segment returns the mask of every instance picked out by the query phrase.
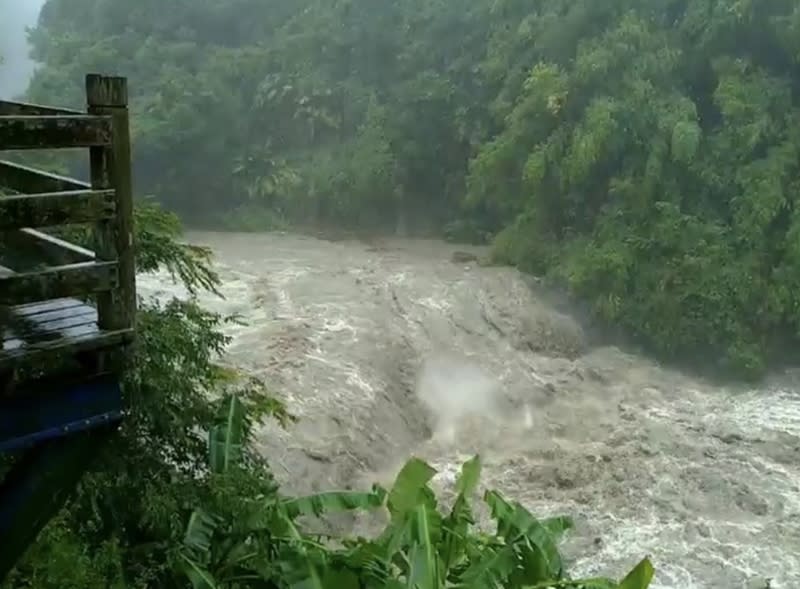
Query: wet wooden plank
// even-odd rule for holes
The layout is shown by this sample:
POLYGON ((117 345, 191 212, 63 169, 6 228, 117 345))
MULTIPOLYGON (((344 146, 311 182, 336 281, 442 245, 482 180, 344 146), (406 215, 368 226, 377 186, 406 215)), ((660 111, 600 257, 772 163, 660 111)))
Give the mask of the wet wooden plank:
POLYGON ((62 116, 0 116, 0 150, 54 149, 88 147, 110 145, 112 137, 112 127, 111 118, 107 116, 83 115, 64 115, 62 116))
POLYGON ((112 290, 117 282, 117 262, 86 262, 54 267, 39 271, 11 274, 0 277, 0 305, 15 305, 45 300, 86 295, 112 290))
POLYGON ((7 310, 6 324, 0 330, 0 341, 15 339, 35 338, 39 333, 96 322, 97 317, 96 308, 76 299, 61 299, 26 305, 13 307, 7 310))
POLYGON ((12 309, 15 319, 3 332, 0 349, 0 371, 12 367, 22 361, 29 361, 41 354, 51 354, 55 353, 74 354, 96 350, 105 350, 129 343, 133 338, 133 329, 105 331, 98 328, 96 308, 77 299, 65 298, 17 306, 12 309))
POLYGON ((53 332, 67 335, 69 330, 86 328, 97 329, 97 312, 93 309, 87 309, 78 314, 73 314, 68 316, 58 315, 47 317, 38 317, 35 326, 39 331, 51 333, 53 332))
POLYGON ((71 335, 81 335, 98 331, 97 322, 97 311, 93 306, 74 298, 67 298, 9 307, 9 320, 2 330, 3 349, 15 349, 23 346, 27 343, 62 338, 70 335, 69 330, 74 330, 71 335))
POLYGON ((69 340, 98 336, 101 332, 98 328, 96 322, 87 322, 79 325, 69 325, 49 331, 32 331, 21 334, 13 334, 4 336, 3 345, 3 352, 10 352, 23 349, 28 350, 48 344, 55 344, 56 348, 69 346, 69 340))
POLYGON ((115 190, 82 190, 70 191, 0 196, 0 231, 25 227, 35 228, 103 221, 113 218, 115 210, 115 190))
POLYGON ((17 347, 0 351, 0 373, 24 361, 35 360, 47 355, 57 353, 74 354, 118 347, 128 344, 133 340, 133 330, 129 329, 110 331, 95 330, 79 328, 64 331, 65 336, 57 339, 29 342, 17 347))
POLYGON ((34 303, 28 303, 24 305, 17 305, 14 310, 18 317, 35 317, 51 313, 81 312, 82 309, 86 309, 93 310, 93 307, 77 299, 54 299, 49 301, 41 301, 34 303))
POLYGON ((0 160, 0 187, 4 186, 17 192, 24 193, 56 192, 76 190, 86 190, 91 189, 91 184, 79 180, 58 175, 4 160, 0 160))
POLYGON ((94 252, 38 230, 29 228, 14 231, 9 231, 0 237, 0 241, 13 250, 16 257, 24 259, 29 258, 42 262, 50 266, 58 266, 89 262, 95 260, 94 252))
POLYGON ((42 312, 36 315, 23 316, 18 314, 15 320, 16 324, 6 329, 6 333, 12 334, 16 337, 24 339, 29 336, 36 336, 41 333, 48 332, 58 332, 66 329, 90 325, 96 328, 97 324, 97 310, 88 304, 70 309, 62 309, 42 312))
POLYGON ((47 115, 51 116, 56 115, 81 115, 86 113, 81 111, 72 109, 58 108, 23 102, 0 100, 0 116, 14 116, 27 115, 32 116, 47 115))
POLYGON ((100 116, 111 116, 113 123, 113 136, 111 145, 90 148, 90 174, 92 187, 96 189, 115 188, 117 198, 116 218, 111 223, 101 223, 96 226, 94 248, 98 259, 119 261, 119 281, 115 293, 100 293, 97 298, 100 324, 102 328, 111 330, 135 327, 136 316, 136 281, 133 218, 133 202, 129 113, 127 81, 122 77, 113 77, 91 74, 86 76, 86 93, 89 114, 100 116))
POLYGON ((93 187, 89 183, 29 167, 6 160, 0 160, 0 186, 4 186, 16 192, 60 192, 64 190, 87 190, 93 187))

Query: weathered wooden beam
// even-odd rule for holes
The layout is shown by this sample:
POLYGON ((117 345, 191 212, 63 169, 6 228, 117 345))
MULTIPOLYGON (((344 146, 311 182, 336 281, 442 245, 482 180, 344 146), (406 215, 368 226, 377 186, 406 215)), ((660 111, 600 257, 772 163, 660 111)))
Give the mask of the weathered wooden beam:
POLYGON ((30 116, 51 115, 82 115, 86 113, 77 110, 61 108, 57 108, 30 103, 0 100, 0 116, 22 116, 26 115, 30 116))
POLYGON ((0 150, 54 149, 87 147, 107 145, 111 144, 111 118, 85 115, 64 115, 60 116, 0 116, 0 150))
MULTIPOLYGON (((51 266, 60 266, 93 261, 95 257, 94 252, 38 230, 30 228, 24 228, 19 230, 6 232, 0 237, 0 241, 14 252, 15 258, 31 260, 51 266)), ((19 271, 19 267, 14 269, 19 271)))
POLYGON ((112 143, 108 146, 90 148, 90 171, 92 187, 96 190, 113 188, 116 192, 117 204, 114 221, 97 223, 95 231, 95 250, 98 260, 117 259, 119 266, 119 284, 112 292, 99 294, 97 298, 100 328, 106 330, 116 330, 134 327, 136 314, 136 279, 133 228, 133 207, 132 176, 127 81, 121 77, 111 77, 92 74, 86 76, 86 89, 88 112, 93 115, 110 116, 113 122, 112 143))
POLYGON ((0 187, 6 187, 21 193, 50 192, 56 192, 74 190, 83 190, 92 188, 89 183, 43 171, 0 159, 0 187))
POLYGON ((114 190, 83 190, 76 191, 11 195, 7 196, 0 196, 0 231, 25 227, 33 228, 104 221, 113 218, 115 210, 114 190))
POLYGON ((85 262, 50 268, 43 270, 0 276, 0 305, 15 305, 60 298, 83 296, 112 290, 117 285, 117 262, 85 262))
POLYGON ((134 333, 132 329, 111 331, 101 331, 97 330, 76 336, 72 336, 37 342, 26 346, 0 352, 0 372, 22 366, 30 366, 39 363, 44 359, 58 355, 73 355, 83 353, 88 355, 104 350, 114 350, 132 342, 134 338, 134 333))

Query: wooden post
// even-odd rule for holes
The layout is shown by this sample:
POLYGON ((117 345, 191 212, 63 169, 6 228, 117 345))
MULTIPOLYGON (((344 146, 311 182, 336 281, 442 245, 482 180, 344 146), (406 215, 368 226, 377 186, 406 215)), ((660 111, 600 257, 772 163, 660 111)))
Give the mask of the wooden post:
POLYGON ((95 232, 95 250, 98 261, 110 261, 117 259, 119 266, 119 286, 110 293, 98 295, 98 322, 101 329, 115 330, 134 327, 136 310, 135 267, 135 254, 133 238, 133 205, 130 137, 128 106, 127 81, 121 77, 108 77, 90 73, 86 78, 86 94, 89 114, 111 116, 113 133, 111 146, 90 147, 91 186, 95 189, 115 189, 116 213, 112 220, 98 223, 95 232))

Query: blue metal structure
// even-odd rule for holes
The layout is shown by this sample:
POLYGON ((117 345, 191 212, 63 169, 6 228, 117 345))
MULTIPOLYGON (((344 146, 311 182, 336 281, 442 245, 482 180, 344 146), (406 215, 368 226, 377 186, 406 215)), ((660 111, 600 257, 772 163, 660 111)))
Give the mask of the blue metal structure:
MULTIPOLYGON (((125 408, 119 380, 113 375, 100 375, 86 381, 79 381, 71 385, 60 383, 57 396, 43 388, 7 399, 0 407, 0 453, 24 450, 45 442, 104 426, 117 423, 123 419, 125 408)), ((0 513, 4 507, 0 504, 0 513)), ((37 383, 39 388, 44 383, 37 383)))

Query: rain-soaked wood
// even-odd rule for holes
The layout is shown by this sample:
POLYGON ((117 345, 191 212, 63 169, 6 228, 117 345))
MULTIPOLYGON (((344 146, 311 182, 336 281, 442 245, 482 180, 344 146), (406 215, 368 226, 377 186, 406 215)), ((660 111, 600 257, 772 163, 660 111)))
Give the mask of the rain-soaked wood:
POLYGON ((70 354, 89 353, 122 345, 132 339, 132 329, 109 332, 101 331, 97 324, 97 311, 94 307, 73 299, 59 299, 15 307, 13 309, 15 319, 14 326, 6 330, 0 349, 0 371, 17 366, 23 360, 28 363, 44 354, 59 352, 70 354))
POLYGON ((0 161, 0 187, 8 187, 12 194, 0 197, 0 239, 14 272, 0 272, 0 308, 23 309, 18 304, 25 303, 26 324, 15 322, 14 329, 6 330, 0 350, 0 372, 27 364, 32 357, 55 352, 70 354, 86 365, 87 370, 124 367, 114 359, 123 356, 120 348, 133 340, 136 302, 133 231, 132 181, 127 86, 125 78, 90 75, 86 78, 88 113, 0 100, 0 150, 90 147, 91 184, 6 161, 0 161), (32 228, 89 222, 93 225, 95 253, 32 228), (70 296, 85 300, 90 294, 98 301, 96 308, 77 301, 81 308, 62 308, 59 302, 70 296), (31 311, 31 304, 41 306, 37 312, 31 311))
POLYGON ((95 231, 95 250, 98 260, 110 260, 116 258, 118 263, 119 281, 117 287, 109 293, 99 293, 98 298, 98 326, 104 330, 116 330, 134 327, 136 310, 136 281, 133 236, 133 202, 127 81, 120 77, 107 77, 91 74, 86 77, 86 89, 88 110, 91 115, 111 117, 113 124, 112 145, 90 148, 90 172, 92 188, 96 190, 115 189, 117 206, 115 218, 111 221, 97 223, 95 231))
POLYGON ((0 243, 5 244, 21 257, 39 261, 49 266, 58 266, 95 261, 95 255, 92 251, 35 229, 28 228, 7 232, 0 236, 0 243))
POLYGON ((110 117, 83 115, 64 115, 62 116, 0 116, 0 150, 52 149, 88 147, 111 144, 112 126, 110 117))
POLYGON ((89 183, 32 168, 0 159, 0 187, 6 187, 18 192, 25 193, 54 192, 91 189, 91 185, 89 183))
MULTIPOLYGON (((73 356, 83 354, 87 357, 96 356, 104 350, 113 349, 128 344, 134 340, 133 328, 113 331, 103 331, 96 329, 75 335, 70 335, 30 342, 23 346, 8 350, 0 350, 0 373, 18 367, 22 364, 30 365, 41 362, 43 358, 48 358, 55 354, 60 354, 73 356)), ((102 364, 94 370, 102 371, 102 364)))
POLYGON ((77 110, 61 108, 57 108, 30 103, 0 100, 0 116, 39 116, 44 115, 48 116, 67 115, 79 115, 86 114, 77 110))
POLYGON ((49 268, 42 270, 0 276, 0 305, 15 305, 68 297, 74 297, 111 291, 117 284, 117 262, 86 262, 49 268))
POLYGON ((112 219, 115 211, 114 190, 83 190, 79 191, 11 195, 0 197, 0 231, 22 227, 51 227, 61 225, 103 221, 112 219))

